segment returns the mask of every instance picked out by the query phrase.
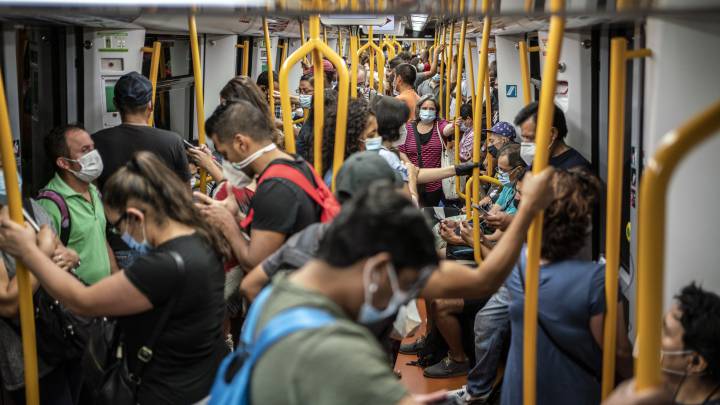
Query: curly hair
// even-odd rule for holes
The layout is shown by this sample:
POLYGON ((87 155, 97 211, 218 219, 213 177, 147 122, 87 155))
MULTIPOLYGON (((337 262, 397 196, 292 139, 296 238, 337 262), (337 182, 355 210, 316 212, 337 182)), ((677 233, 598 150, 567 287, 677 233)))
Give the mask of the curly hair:
POLYGON ((582 248, 591 223, 591 218, 594 206, 600 194, 600 182, 595 176, 585 170, 580 169, 558 170, 553 179, 554 200, 545 211, 544 217, 541 256, 551 262, 555 262, 569 259, 576 255, 582 248))
POLYGON ((704 290, 693 282, 682 289, 681 293, 675 297, 678 302, 679 308, 682 313, 680 321, 684 329, 683 342, 685 349, 695 351, 703 357, 707 363, 706 376, 709 380, 716 382, 720 381, 720 347, 718 343, 720 339, 720 297, 715 293, 704 290))
MULTIPOLYGON (((368 102, 362 98, 359 98, 351 100, 348 104, 348 110, 346 128, 345 158, 360 150, 360 136, 367 126, 368 117, 374 114, 368 102)), ((335 142, 337 115, 337 108, 326 111, 323 133, 322 167, 326 171, 332 167, 335 142)))
MULTIPOLYGON (((314 115, 315 110, 314 103, 316 94, 313 94, 311 107, 308 112, 308 117, 301 131, 301 133, 305 128, 307 132, 306 137, 307 147, 305 151, 304 159, 311 163, 314 163, 314 115)), ((325 133, 325 128, 327 128, 329 117, 332 116, 333 128, 334 131, 336 111, 338 93, 332 89, 324 89, 323 108, 324 108, 323 127, 323 133, 325 133)))

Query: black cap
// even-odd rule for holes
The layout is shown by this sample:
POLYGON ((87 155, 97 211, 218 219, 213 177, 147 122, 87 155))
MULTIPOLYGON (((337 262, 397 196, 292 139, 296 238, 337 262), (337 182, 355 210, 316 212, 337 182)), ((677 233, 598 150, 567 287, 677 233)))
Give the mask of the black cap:
POLYGON ((125 106, 139 106, 144 105, 151 101, 152 95, 152 84, 147 78, 137 72, 133 71, 122 76, 115 84, 115 92, 114 96, 117 104, 125 106))
POLYGON ((356 153, 350 156, 341 167, 336 178, 336 195, 342 199, 348 199, 355 195, 368 189, 371 183, 378 180, 385 180, 389 181, 399 188, 403 186, 404 182, 401 175, 392 168, 390 166, 385 159, 376 152, 372 151, 365 151, 356 153))

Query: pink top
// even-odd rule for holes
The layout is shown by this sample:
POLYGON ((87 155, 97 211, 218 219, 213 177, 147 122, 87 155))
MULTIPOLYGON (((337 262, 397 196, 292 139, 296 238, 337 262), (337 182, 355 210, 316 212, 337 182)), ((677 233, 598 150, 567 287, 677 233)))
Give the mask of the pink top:
MULTIPOLYGON (((441 167, 441 163, 442 145, 439 138, 441 133, 448 124, 447 120, 438 120, 433 127, 433 132, 429 141, 425 144, 421 146, 421 150, 423 163, 422 168, 437 168, 441 167)), ((406 154, 410 160, 414 165, 418 166, 417 146, 413 123, 415 122, 411 121, 406 124, 407 134, 406 142, 397 149, 406 154)), ((441 180, 424 184, 424 187, 427 192, 437 191, 442 185, 441 180)))

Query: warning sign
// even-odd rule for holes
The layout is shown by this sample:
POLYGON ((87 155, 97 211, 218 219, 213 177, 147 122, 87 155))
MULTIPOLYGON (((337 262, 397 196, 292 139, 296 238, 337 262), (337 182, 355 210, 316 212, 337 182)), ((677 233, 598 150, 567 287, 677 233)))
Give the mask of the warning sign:
POLYGON ((506 85, 506 97, 511 98, 516 98, 517 96, 517 85, 506 85))

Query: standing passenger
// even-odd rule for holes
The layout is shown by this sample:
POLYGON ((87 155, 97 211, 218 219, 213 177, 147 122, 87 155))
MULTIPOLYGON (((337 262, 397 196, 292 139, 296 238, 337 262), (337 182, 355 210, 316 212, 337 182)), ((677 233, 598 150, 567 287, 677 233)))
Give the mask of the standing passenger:
MULTIPOLYGON (((103 160, 104 168, 97 180, 98 188, 102 190, 106 182, 114 173, 128 162, 136 152, 143 151, 153 152, 159 159, 187 185, 187 193, 190 194, 190 175, 187 156, 181 137, 176 133, 148 126, 148 121, 154 110, 152 102, 152 85, 148 79, 136 72, 130 72, 119 79, 115 86, 114 103, 120 113, 122 124, 117 126, 99 131, 92 135, 96 148, 103 160)), ((117 259, 120 268, 128 268, 140 254, 133 251, 118 237, 110 235, 109 241, 117 259)))
POLYGON ((412 65, 408 64, 401 64, 395 68, 395 79, 393 85, 394 89, 399 93, 396 98, 404 102, 410 110, 410 115, 409 120, 415 120, 416 116, 415 111, 417 103, 420 98, 413 87, 415 81, 416 71, 412 65))
POLYGON ((45 137, 46 154, 52 159, 56 172, 41 194, 38 202, 50 215, 56 232, 67 247, 77 252, 80 258, 80 263, 75 272, 84 283, 93 284, 108 276, 116 267, 114 258, 106 239, 106 220, 99 191, 92 183, 103 171, 103 161, 90 136, 83 128, 77 125, 69 125, 56 128, 45 137))

